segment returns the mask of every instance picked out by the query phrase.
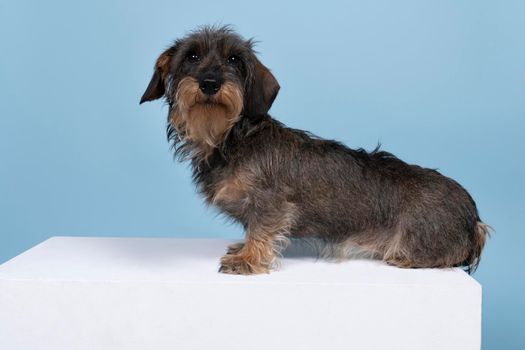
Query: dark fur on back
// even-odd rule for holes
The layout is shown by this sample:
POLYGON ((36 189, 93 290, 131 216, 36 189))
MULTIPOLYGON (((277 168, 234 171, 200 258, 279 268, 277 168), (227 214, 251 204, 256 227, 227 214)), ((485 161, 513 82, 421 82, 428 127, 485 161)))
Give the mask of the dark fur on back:
POLYGON ((179 157, 191 160, 194 179, 206 200, 243 225, 246 231, 246 243, 232 246, 221 262, 221 272, 244 274, 266 272, 274 265, 276 255, 290 237, 314 238, 326 244, 325 255, 331 258, 344 258, 352 248, 359 248, 374 257, 400 267, 438 267, 465 266, 470 273, 477 267, 488 229, 480 220, 473 198, 457 182, 433 170, 407 164, 389 153, 377 149, 371 152, 351 149, 336 141, 324 140, 304 131, 288 128, 267 114, 279 88, 276 80, 253 54, 251 41, 245 41, 228 28, 206 27, 178 41, 168 51, 170 58, 163 71, 158 69, 141 101, 148 101, 164 95, 169 103, 168 134, 179 157), (214 72, 225 81, 231 81, 242 96, 242 111, 239 115, 223 116, 228 120, 218 137, 219 142, 209 147, 198 139, 189 139, 179 125, 189 126, 193 121, 179 108, 186 103, 177 93, 177 83, 187 76, 198 81, 200 74, 214 64, 218 67, 214 72), (181 46, 193 51, 195 42, 202 46, 202 62, 190 69, 181 67, 185 52, 181 52, 181 46), (230 62, 232 53, 242 61, 242 67, 236 66, 235 71, 222 62, 230 62), (160 78, 161 90, 149 89, 160 78), (235 49, 229 53, 221 42, 235 49), (210 56, 214 58, 206 66, 204 60, 210 56))

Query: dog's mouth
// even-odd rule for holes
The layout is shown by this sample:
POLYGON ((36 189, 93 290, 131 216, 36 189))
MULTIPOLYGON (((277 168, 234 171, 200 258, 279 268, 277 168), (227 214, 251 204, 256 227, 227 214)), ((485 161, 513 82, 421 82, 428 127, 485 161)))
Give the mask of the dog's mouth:
POLYGON ((215 94, 211 95, 203 93, 200 89, 197 80, 188 77, 181 80, 177 89, 176 100, 179 111, 183 113, 188 112, 192 112, 186 115, 186 118, 192 115, 203 114, 218 115, 229 120, 236 119, 239 115, 243 106, 242 91, 234 84, 230 82, 225 82, 215 94))
POLYGON ((206 97, 202 98, 197 97, 195 103, 195 104, 207 106, 211 107, 214 106, 222 105, 225 104, 221 102, 214 98, 209 96, 204 96, 206 97))
POLYGON ((203 93, 200 89, 198 81, 193 78, 188 77, 181 80, 178 85, 175 99, 180 110, 183 111, 188 111, 192 110, 210 112, 224 111, 229 118, 236 118, 242 109, 243 102, 242 97, 242 91, 234 84, 230 82, 225 82, 215 94, 211 95, 203 93))
POLYGON ((193 109, 198 108, 196 109, 214 110, 218 110, 229 109, 229 101, 224 99, 218 94, 215 96, 208 96, 198 93, 193 104, 188 108, 193 109))
POLYGON ((243 106, 242 91, 234 84, 227 82, 213 95, 209 95, 202 93, 196 80, 192 78, 185 78, 179 83, 176 96, 177 104, 170 118, 173 126, 184 139, 199 145, 195 152, 203 154, 205 158, 210 154, 211 150, 217 147, 224 139, 234 124, 240 117, 243 106))

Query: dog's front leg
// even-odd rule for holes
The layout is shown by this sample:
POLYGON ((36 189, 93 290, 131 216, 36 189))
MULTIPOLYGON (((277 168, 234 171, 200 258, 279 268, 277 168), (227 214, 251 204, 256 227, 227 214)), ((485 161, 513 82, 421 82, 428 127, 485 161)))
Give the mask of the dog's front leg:
POLYGON ((226 255, 227 254, 230 255, 234 255, 239 253, 244 246, 246 244, 243 242, 238 242, 240 243, 235 243, 228 246, 226 255))
POLYGON ((247 226, 245 242, 234 244, 228 247, 227 254, 221 258, 221 263, 220 272, 232 274, 241 274, 245 275, 252 274, 269 273, 271 268, 275 267, 278 255, 288 242, 288 237, 293 220, 295 216, 295 206, 285 202, 280 211, 273 207, 270 214, 267 212, 255 222, 247 226))
POLYGON ((248 232, 246 236, 246 240, 244 244, 240 243, 232 247, 230 246, 226 255, 221 258, 221 263, 220 272, 232 274, 241 274, 245 275, 252 274, 268 273, 276 257, 273 240, 270 234, 262 234, 255 232, 248 232))

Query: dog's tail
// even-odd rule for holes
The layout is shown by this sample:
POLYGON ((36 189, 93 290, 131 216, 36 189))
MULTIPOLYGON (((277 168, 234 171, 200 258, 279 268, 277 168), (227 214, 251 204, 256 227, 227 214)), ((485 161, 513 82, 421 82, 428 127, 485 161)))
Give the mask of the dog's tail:
POLYGON ((475 227, 475 231, 472 244, 472 248, 469 256, 465 262, 466 269, 469 274, 473 273, 478 267, 480 262, 480 257, 486 241, 487 237, 490 237, 490 232, 493 230, 490 226, 478 220, 475 227))

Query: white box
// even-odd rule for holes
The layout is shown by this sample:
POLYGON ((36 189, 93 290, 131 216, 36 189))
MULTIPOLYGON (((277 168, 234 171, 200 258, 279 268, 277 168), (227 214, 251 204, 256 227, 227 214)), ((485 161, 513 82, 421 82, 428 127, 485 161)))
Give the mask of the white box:
POLYGON ((0 266, 0 350, 63 350, 146 349, 150 350, 259 349, 346 349, 461 350, 480 349, 481 315, 481 286, 460 269, 398 269, 377 261, 353 260, 341 263, 330 263, 306 256, 284 257, 280 270, 269 274, 253 276, 236 276, 217 273, 219 259, 231 241, 207 239, 141 238, 94 238, 54 237, 0 266))

